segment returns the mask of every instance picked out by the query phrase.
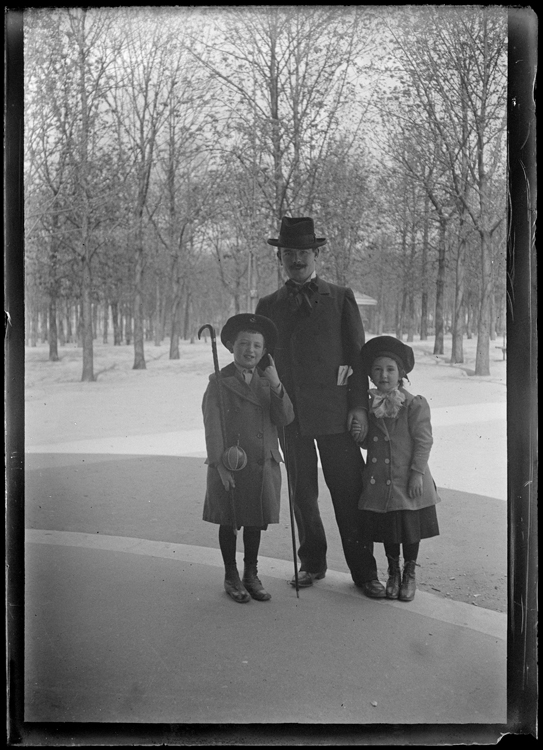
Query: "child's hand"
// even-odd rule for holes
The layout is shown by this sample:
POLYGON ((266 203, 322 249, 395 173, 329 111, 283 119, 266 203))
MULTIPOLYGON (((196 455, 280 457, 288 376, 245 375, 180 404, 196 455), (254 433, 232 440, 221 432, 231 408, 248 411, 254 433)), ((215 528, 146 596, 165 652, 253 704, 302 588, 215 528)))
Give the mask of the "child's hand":
POLYGON ((268 354, 270 363, 266 368, 263 373, 266 378, 270 383, 270 386, 275 389, 279 388, 280 384, 280 381, 273 358, 268 354))
POLYGON ((420 473, 412 470, 409 477, 408 484, 408 491, 409 497, 414 498, 422 495, 423 483, 423 475, 420 473))
POLYGON ((348 414, 347 424, 347 428, 353 439, 357 444, 361 445, 366 437, 368 429, 368 419, 366 410, 362 409, 351 409, 348 414))
POLYGON ((226 467, 219 463, 217 467, 221 480, 226 491, 229 491, 230 489, 235 487, 235 481, 232 473, 226 469, 226 467))
POLYGON ((358 443, 359 442, 362 430, 361 424, 354 418, 351 423, 350 433, 354 441, 358 443))

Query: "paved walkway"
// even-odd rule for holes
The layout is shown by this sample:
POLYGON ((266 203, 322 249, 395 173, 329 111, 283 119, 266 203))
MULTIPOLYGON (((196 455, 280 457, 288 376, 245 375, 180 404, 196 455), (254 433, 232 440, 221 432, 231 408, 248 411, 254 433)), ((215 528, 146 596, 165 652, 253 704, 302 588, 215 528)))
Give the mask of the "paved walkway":
POLYGON ((292 562, 261 557, 260 577, 272 596, 271 602, 236 605, 222 589, 223 571, 218 549, 98 534, 32 529, 26 535, 26 613, 25 720, 45 722, 127 722, 231 724, 270 723, 291 724, 506 724, 506 615, 418 591, 413 603, 368 600, 353 586, 348 575, 330 570, 325 579, 298 594, 286 583, 292 575, 292 562))

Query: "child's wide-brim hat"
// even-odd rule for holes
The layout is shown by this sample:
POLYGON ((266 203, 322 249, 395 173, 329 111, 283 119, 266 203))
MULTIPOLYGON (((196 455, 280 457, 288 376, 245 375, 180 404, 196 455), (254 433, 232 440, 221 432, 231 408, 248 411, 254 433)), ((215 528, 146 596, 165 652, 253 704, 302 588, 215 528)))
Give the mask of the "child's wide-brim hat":
POLYGON ((317 238, 315 235, 313 218, 307 217, 283 217, 281 225, 279 238, 275 239, 271 238, 267 240, 268 244, 278 247, 282 247, 292 249, 315 249, 327 243, 326 238, 317 238))
POLYGON ((232 351, 230 344, 233 344, 239 331, 255 331, 263 335, 265 342, 265 347, 268 353, 272 353, 276 345, 278 336, 278 331, 273 321, 267 317, 250 313, 243 313, 231 317, 226 322, 221 331, 221 341, 225 347, 232 351))
POLYGON ((389 336, 379 336, 369 340, 361 349, 361 355, 364 368, 369 373, 373 363, 378 357, 385 356, 394 359, 407 375, 414 367, 415 361, 413 349, 395 337, 389 336))

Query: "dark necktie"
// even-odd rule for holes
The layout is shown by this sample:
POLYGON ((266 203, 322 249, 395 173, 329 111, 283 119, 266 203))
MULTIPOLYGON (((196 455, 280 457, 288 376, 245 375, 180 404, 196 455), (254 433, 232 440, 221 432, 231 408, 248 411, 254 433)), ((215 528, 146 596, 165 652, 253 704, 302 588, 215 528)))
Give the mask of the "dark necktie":
POLYGON ((312 294, 318 290, 318 284, 314 279, 304 283, 303 285, 298 284, 290 279, 285 282, 289 293, 289 303, 292 309, 305 315, 310 315, 312 311, 311 300, 312 294))

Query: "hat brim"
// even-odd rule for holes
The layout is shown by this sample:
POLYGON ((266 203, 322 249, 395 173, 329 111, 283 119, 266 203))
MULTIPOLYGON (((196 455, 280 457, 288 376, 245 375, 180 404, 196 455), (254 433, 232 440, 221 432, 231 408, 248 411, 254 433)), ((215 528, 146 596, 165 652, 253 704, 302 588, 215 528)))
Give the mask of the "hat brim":
POLYGON ((233 343, 238 333, 244 330, 255 330, 261 333, 264 338, 267 352, 273 354, 278 338, 278 331, 273 321, 264 316, 248 313, 241 313, 228 319, 222 329, 220 335, 221 341, 226 348, 230 349, 227 343, 233 343))
POLYGON ((290 249, 315 249, 327 243, 327 238, 315 238, 315 241, 309 245, 303 245, 299 243, 295 244, 290 243, 287 241, 281 241, 278 239, 269 238, 266 243, 276 247, 282 247, 290 249))
POLYGON ((398 339, 388 336, 380 336, 370 340, 362 347, 361 354, 363 364, 367 371, 369 371, 375 359, 381 356, 390 356, 402 363, 402 367, 407 375, 414 367, 415 362, 412 348, 408 346, 398 339))

